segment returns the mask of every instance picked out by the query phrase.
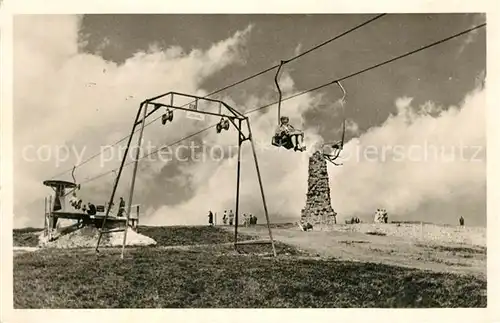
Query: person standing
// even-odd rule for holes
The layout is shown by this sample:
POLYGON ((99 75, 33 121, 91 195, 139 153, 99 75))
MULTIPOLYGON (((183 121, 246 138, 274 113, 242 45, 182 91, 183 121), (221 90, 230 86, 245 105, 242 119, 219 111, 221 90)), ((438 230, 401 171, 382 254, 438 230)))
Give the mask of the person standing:
POLYGON ((459 220, 459 222, 460 226, 464 226, 464 219, 462 215, 459 220))
POLYGON ((214 225, 213 222, 213 212, 212 214, 211 209, 208 214, 208 218, 209 226, 213 226, 214 225))
POLYGON ((224 225, 227 225, 227 219, 228 221, 227 212, 225 209, 224 212, 223 218, 222 220, 224 225))
POLYGON ((234 215, 232 210, 230 210, 229 215, 229 225, 232 226, 233 224, 234 219, 234 215))
POLYGON ((123 198, 124 197, 120 197, 119 208, 117 216, 120 217, 122 217, 124 215, 125 211, 125 202, 123 198))

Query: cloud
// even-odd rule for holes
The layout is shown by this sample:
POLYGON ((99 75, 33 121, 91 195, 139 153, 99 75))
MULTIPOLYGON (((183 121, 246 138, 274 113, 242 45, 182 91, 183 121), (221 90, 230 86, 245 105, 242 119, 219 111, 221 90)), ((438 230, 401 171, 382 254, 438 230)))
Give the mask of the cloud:
MULTIPOLYGON (((55 173, 54 161, 31 163, 23 159, 22 148, 31 145, 36 148, 47 144, 52 151, 59 145, 73 147, 86 158, 101 150, 101 145, 115 142, 128 134, 139 104, 143 99, 172 90, 204 96, 205 92, 200 86, 206 78, 231 65, 244 63, 244 45, 252 25, 204 51, 195 49, 187 53, 180 47, 163 48, 156 44, 132 56, 120 65, 104 60, 100 56, 80 52, 78 34, 80 21, 78 17, 64 16, 17 17, 15 21, 14 71, 15 181, 15 226, 40 225, 42 220, 43 196, 51 192, 40 183, 55 173)), ((361 134, 355 120, 348 120, 346 130, 357 137, 347 143, 344 152, 344 165, 340 167, 329 166, 332 203, 340 218, 354 215, 369 216, 378 207, 385 207, 393 218, 422 218, 446 222, 472 209, 462 210, 455 205, 478 205, 485 202, 485 90, 477 90, 467 96, 460 107, 443 108, 429 101, 421 107, 413 107, 411 98, 403 97, 396 100, 397 113, 390 116, 384 123, 361 134), (482 148, 476 156, 477 147, 482 148)), ((140 162, 134 202, 145 203, 143 224, 205 224, 208 210, 220 213, 225 209, 234 209, 236 190, 237 141, 235 129, 219 134, 211 129, 186 143, 199 146, 193 153, 188 146, 170 146, 170 153, 177 156, 177 161, 153 159, 140 162), (192 156, 183 162, 178 159, 192 156)), ((276 106, 252 114, 250 119, 269 211, 273 221, 297 219, 306 201, 308 157, 322 139, 315 127, 305 128, 308 153, 297 153, 270 146, 270 140, 277 122, 276 106)), ((173 122, 165 126, 156 121, 145 130, 144 141, 154 149, 166 143, 171 143, 218 121, 211 117, 201 121, 186 119, 184 114, 176 110, 173 122)), ((263 211, 254 162, 249 142, 243 144, 241 168, 241 213, 254 213, 264 223, 263 211)), ((318 93, 311 93, 283 102, 281 114, 289 116, 292 124, 299 128, 305 127, 304 113, 319 107, 323 97, 318 93)), ((117 157, 124 142, 76 171, 78 182, 117 167, 120 161, 117 157)), ((86 184, 81 192, 84 197, 104 201, 108 198, 114 174, 86 184)), ((230 97, 221 95, 221 99, 242 111, 277 99, 274 89, 261 97, 249 96, 244 104, 236 105, 230 97)), ((293 80, 285 70, 280 81, 285 96, 298 92, 293 80)), ((117 195, 126 197, 133 167, 126 167, 117 195)), ((60 165, 61 170, 69 168, 77 161, 74 152, 69 160, 60 165)), ((330 107, 338 111, 338 101, 330 107)))
POLYGON ((340 167, 330 167, 329 172, 333 207, 341 217, 360 216, 370 219, 374 210, 380 207, 386 208, 394 219, 407 220, 420 220, 447 223, 454 222, 462 214, 472 224, 485 224, 486 176, 485 90, 479 88, 466 96, 460 107, 451 106, 446 110, 429 101, 420 107, 413 107, 411 98, 401 98, 395 101, 399 112, 389 117, 382 125, 373 128, 346 144, 344 155, 344 165, 340 167), (459 209, 456 205, 463 205, 467 200, 468 209, 459 209), (433 212, 428 210, 431 203, 433 212))
POLYGON ((345 131, 346 129, 346 134, 350 134, 354 136, 356 136, 360 134, 360 132, 359 125, 354 121, 350 119, 348 119, 346 120, 346 124, 345 131))
POLYGON ((111 41, 108 37, 104 37, 104 39, 100 42, 96 48, 96 54, 102 55, 103 51, 109 46, 111 45, 111 41))
MULTIPOLYGON (((220 161, 209 158, 210 153, 206 153, 206 160, 194 163, 184 169, 191 182, 191 186, 195 188, 192 197, 183 203, 175 205, 165 205, 155 210, 149 210, 150 216, 146 217, 143 222, 152 225, 195 224, 202 224, 206 222, 206 213, 210 210, 222 214, 224 210, 235 210, 237 156, 235 147, 237 134, 233 131, 223 136, 219 136, 211 131, 204 139, 210 146, 217 145, 232 145, 232 154, 226 158, 220 161)), ((258 157, 259 166, 264 186, 268 209, 273 221, 300 217, 301 208, 305 205, 305 195, 307 187, 307 177, 308 157, 314 150, 309 149, 307 153, 299 153, 271 146, 270 142, 276 126, 276 106, 260 114, 253 114, 250 120, 258 157)), ((242 149, 240 200, 240 213, 253 213, 264 223, 263 206, 254 161, 249 142, 245 142, 242 149)), ((282 103, 282 114, 289 116, 292 124, 299 128, 304 124, 303 114, 309 109, 320 103, 312 94, 307 94, 282 103)), ((311 148, 322 138, 313 129, 308 129, 305 144, 311 148)), ((295 92, 293 80, 285 75, 286 90, 291 93, 295 92)), ((254 102, 256 98, 249 98, 254 102)), ((267 102, 262 101, 259 105, 267 102)))
POLYGON ((297 56, 302 53, 302 43, 298 43, 294 50, 294 56, 297 56))
MULTIPOLYGON (((461 55, 466 48, 476 40, 479 29, 476 29, 468 33, 466 37, 459 48, 457 52, 457 56, 461 55)), ((470 27, 471 28, 483 23, 486 21, 486 15, 485 13, 481 13, 479 14, 474 14, 473 22, 470 27)))
MULTIPOLYGON (((105 60, 98 55, 81 52, 78 35, 81 19, 76 16, 55 15, 51 16, 40 15, 36 16, 16 16, 14 23, 14 108, 15 186, 15 226, 38 224, 42 221, 43 197, 51 192, 41 185, 42 181, 57 173, 53 158, 44 162, 28 162, 25 157, 34 158, 42 150, 53 157, 58 147, 74 147, 79 153, 85 152, 84 159, 101 150, 101 145, 112 142, 128 134, 140 100, 171 90, 202 95, 207 94, 199 87, 203 80, 232 64, 242 63, 241 50, 252 27, 239 31, 227 39, 217 42, 205 51, 197 49, 185 54, 179 46, 162 50, 154 46, 135 54, 120 65, 105 60)), ((145 139, 157 145, 169 138, 180 137, 198 128, 196 123, 188 123, 167 127, 151 126, 145 130, 145 139)), ((120 161, 116 158, 102 166, 99 157, 76 171, 79 181, 117 166, 120 161)), ((109 188, 113 177, 107 176, 93 187, 94 183, 87 185, 82 194, 88 196, 103 190, 102 186, 109 188)), ((71 168, 78 160, 73 152, 68 161, 60 165, 60 169, 71 168)), ((109 152, 117 153, 117 149, 122 147, 125 142, 109 152)), ((72 180, 69 173, 64 175, 65 179, 72 180)))
MULTIPOLYGON (((411 106, 412 98, 403 97, 396 100, 397 113, 390 116, 382 125, 372 128, 347 143, 343 155, 344 166, 336 167, 329 164, 329 173, 333 208, 339 213, 339 221, 349 216, 359 216, 365 220, 371 220, 372 212, 379 207, 388 208, 391 219, 427 221, 449 223, 463 215, 471 225, 478 224, 483 225, 485 220, 485 188, 486 182, 485 153, 485 92, 478 89, 468 95, 459 108, 454 106, 444 109, 429 101, 418 107, 411 106)), ((307 155, 271 148, 269 142, 275 120, 275 109, 251 118, 258 147, 264 147, 258 154, 269 212, 273 221, 288 221, 299 218, 301 210, 304 206, 307 182, 308 156, 315 150, 309 149, 307 155)), ((150 212, 145 222, 153 225, 176 224, 201 224, 206 222, 206 213, 210 210, 220 213, 235 208, 236 176, 236 156, 233 150, 232 156, 220 161, 209 160, 191 165, 183 169, 185 177, 195 189, 188 201, 174 205, 166 205, 150 212)), ((247 145, 243 150, 240 213, 252 212, 264 220, 260 193, 250 150, 247 145)), ((284 110, 297 125, 303 122, 302 114, 318 104, 318 98, 310 94, 285 103, 284 110)), ((313 147, 323 139, 311 128, 306 130, 308 147, 313 147)), ((218 143, 231 144, 231 141, 219 140, 213 133, 204 138, 213 144, 218 143)), ((348 122, 349 132, 359 131, 355 122, 348 122)), ((289 90, 293 93, 293 82, 290 78, 289 90)))

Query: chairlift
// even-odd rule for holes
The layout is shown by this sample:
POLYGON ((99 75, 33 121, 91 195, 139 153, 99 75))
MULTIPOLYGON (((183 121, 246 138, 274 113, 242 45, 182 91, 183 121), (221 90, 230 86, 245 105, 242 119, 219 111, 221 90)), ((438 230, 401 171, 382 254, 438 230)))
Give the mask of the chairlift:
POLYGON ((173 118, 173 111, 168 108, 166 108, 166 110, 164 114, 163 113, 161 120, 162 118, 162 123, 164 126, 167 122, 172 122, 173 118))
POLYGON ((222 117, 220 121, 217 123, 216 128, 217 133, 221 133, 222 130, 226 130, 226 132, 229 128, 229 120, 226 118, 222 117))
POLYGON ((292 126, 289 122, 289 118, 286 116, 281 116, 281 109, 282 93, 278 81, 280 72, 284 64, 289 61, 281 61, 277 72, 275 76, 275 82, 279 96, 278 105, 278 125, 274 135, 273 136, 271 141, 272 145, 278 147, 282 147, 288 150, 294 148, 295 151, 300 151, 302 152, 306 150, 306 147, 302 145, 304 138, 304 133, 303 131, 292 126))

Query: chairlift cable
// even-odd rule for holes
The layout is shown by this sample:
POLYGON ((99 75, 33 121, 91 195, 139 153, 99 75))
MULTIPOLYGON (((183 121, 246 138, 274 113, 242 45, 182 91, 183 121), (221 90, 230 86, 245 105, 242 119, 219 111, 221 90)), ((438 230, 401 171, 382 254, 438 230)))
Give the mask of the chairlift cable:
MULTIPOLYGON (((352 73, 342 77, 312 88, 300 92, 282 99, 281 102, 286 101, 321 89, 331 85, 359 75, 409 56, 451 40, 486 26, 486 22, 460 32, 416 49, 397 56, 377 64, 352 73)), ((168 148, 185 140, 193 137, 214 127, 216 125, 214 124, 180 139, 161 148, 155 150, 147 155, 140 158, 141 159, 145 158, 163 149, 168 148)), ((243 113, 246 115, 268 108, 278 103, 277 101, 276 101, 243 113)), ((89 179, 82 183, 87 183, 111 173, 111 170, 89 179)), ((124 164, 124 167, 133 163, 134 161, 124 164)))
MULTIPOLYGON (((291 58, 284 62, 288 63, 291 62, 312 52, 342 37, 381 18, 386 15, 385 12, 384 14, 380 14, 358 25, 347 30, 342 33, 319 44, 291 58)), ((202 98, 207 98, 221 92, 238 85, 269 72, 279 67, 281 64, 277 64, 257 73, 219 89, 212 92, 202 98)), ((95 154, 85 160, 75 167, 80 167, 101 155, 104 152, 100 152, 95 154)), ((128 139, 130 135, 127 135, 107 148, 111 148, 128 139)), ((63 175, 72 170, 70 169, 53 176, 52 179, 63 175)), ((161 118, 160 116, 145 124, 144 127, 146 127, 161 118)), ((182 106, 183 108, 191 103, 188 103, 182 106)), ((140 130, 136 130, 135 133, 140 130)))

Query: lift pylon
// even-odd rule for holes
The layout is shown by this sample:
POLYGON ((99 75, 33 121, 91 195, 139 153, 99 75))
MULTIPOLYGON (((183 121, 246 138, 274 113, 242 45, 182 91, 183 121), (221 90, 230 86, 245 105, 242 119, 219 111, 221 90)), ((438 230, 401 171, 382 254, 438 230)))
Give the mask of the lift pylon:
MULTIPOLYGON (((261 243, 270 244, 272 248, 273 255, 276 256, 276 251, 270 225, 270 221, 265 197, 264 190, 251 130, 249 118, 224 102, 219 100, 205 98, 193 95, 176 92, 167 92, 167 93, 145 100, 140 105, 129 136, 127 146, 117 174, 115 180, 108 205, 113 205, 115 194, 121 177, 132 139, 136 131, 136 126, 141 126, 139 133, 138 145, 134 162, 134 168, 129 193, 128 207, 126 213, 127 218, 121 256, 123 259, 130 216, 133 199, 141 145, 146 119, 163 108, 168 109, 168 113, 166 117, 161 120, 163 124, 174 121, 172 112, 177 110, 204 115, 213 116, 221 118, 221 129, 228 130, 231 124, 238 131, 238 155, 237 174, 235 226, 235 237, 234 246, 236 250, 239 245, 248 244, 248 242, 242 241, 238 241, 238 230, 239 202, 240 194, 239 190, 241 178, 240 170, 241 160, 241 148, 243 143, 247 141, 251 142, 251 147, 256 168, 263 205, 263 209, 266 219, 269 235, 269 240, 261 243), (199 102, 206 102, 216 104, 215 112, 208 109, 200 109, 199 102), (191 104, 175 105, 179 99, 184 99, 192 100, 191 104), (165 98, 170 98, 168 104, 159 100, 165 98), (246 123, 247 131, 243 131, 243 123, 246 123), (153 107, 148 111, 149 106, 153 107)), ((110 208, 108 206, 99 234, 96 250, 98 253, 102 235, 107 232, 104 229, 106 220, 109 215, 110 208)), ((216 132, 220 132, 218 128, 216 132)))

